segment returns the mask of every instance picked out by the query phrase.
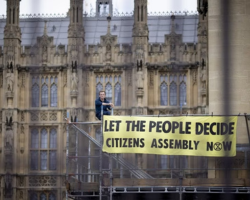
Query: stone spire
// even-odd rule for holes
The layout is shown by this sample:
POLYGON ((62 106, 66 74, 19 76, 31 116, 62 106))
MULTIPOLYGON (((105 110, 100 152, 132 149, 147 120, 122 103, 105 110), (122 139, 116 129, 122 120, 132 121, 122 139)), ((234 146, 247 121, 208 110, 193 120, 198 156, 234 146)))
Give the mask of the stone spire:
POLYGON ((81 48, 84 44, 84 36, 83 17, 83 0, 70 0, 70 8, 69 12, 70 18, 70 22, 68 30, 68 48, 69 58, 68 62, 71 63, 77 61, 77 63, 81 62, 81 54, 82 48, 81 48))
POLYGON ((44 30, 44 36, 47 35, 47 21, 45 21, 44 30))
POLYGON ((7 64, 7 62, 12 62, 17 61, 19 54, 20 56, 20 52, 21 42, 21 30, 19 26, 19 16, 20 0, 7 0, 7 11, 6 15, 7 15, 6 23, 4 31, 4 37, 5 57, 5 64, 7 64))
POLYGON ((175 16, 173 14, 171 17, 171 33, 175 33, 175 22, 174 24, 175 16))

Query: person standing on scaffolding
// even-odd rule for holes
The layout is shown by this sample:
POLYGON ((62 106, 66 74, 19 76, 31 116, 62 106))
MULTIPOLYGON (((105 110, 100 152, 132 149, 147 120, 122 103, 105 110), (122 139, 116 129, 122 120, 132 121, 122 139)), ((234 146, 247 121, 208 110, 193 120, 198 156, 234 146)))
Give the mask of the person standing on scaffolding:
POLYGON ((104 91, 100 91, 99 94, 99 99, 98 97, 95 101, 95 106, 96 116, 100 121, 101 119, 101 106, 103 106, 103 115, 111 115, 110 111, 108 110, 111 110, 114 106, 114 104, 109 102, 109 101, 106 100, 105 95, 106 97, 106 92, 104 91))

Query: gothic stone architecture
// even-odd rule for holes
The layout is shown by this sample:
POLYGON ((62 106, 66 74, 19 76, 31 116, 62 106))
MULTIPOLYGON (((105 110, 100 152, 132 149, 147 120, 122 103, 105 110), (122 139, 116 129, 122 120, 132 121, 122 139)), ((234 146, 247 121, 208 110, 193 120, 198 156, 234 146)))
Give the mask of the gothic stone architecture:
MULTIPOLYGON (((221 84, 221 42, 223 35, 221 29, 220 5, 218 0, 198 1, 198 14, 194 15, 148 16, 147 0, 134 0, 134 16, 112 16, 112 0, 96 1, 97 5, 96 16, 90 17, 83 15, 83 0, 70 0, 68 16, 64 18, 33 18, 19 19, 20 0, 6 0, 7 8, 6 19, 0 19, 0 167, 0 200, 21 200, 66 199, 66 192, 64 183, 66 168, 66 124, 64 120, 68 115, 81 121, 96 121, 94 102, 100 90, 105 90, 107 99, 115 104, 114 115, 154 115, 207 114, 212 112, 222 114, 223 97, 220 88, 221 84)), ((249 96, 249 40, 249 8, 250 4, 246 1, 234 0, 230 15, 233 21, 232 38, 232 53, 233 71, 230 79, 233 110, 232 114, 249 112, 249 96)), ((197 173, 190 172, 186 179, 190 178, 188 184, 195 185, 218 186, 223 185, 222 172, 215 169, 224 167, 221 159, 211 158, 189 157, 180 162, 175 156, 138 155, 136 159, 131 159, 141 168, 153 168, 168 169, 177 168, 182 164, 184 168, 203 169, 197 173)), ((234 160, 234 167, 240 169, 249 167, 247 142, 248 140, 246 131, 242 129, 237 138, 239 146, 237 156, 234 160)), ((236 186, 249 186, 249 175, 247 170, 236 171, 233 176, 236 186)), ((176 185, 178 181, 169 179, 168 185, 176 185)), ((98 130, 93 129, 90 134, 94 137, 98 130)))

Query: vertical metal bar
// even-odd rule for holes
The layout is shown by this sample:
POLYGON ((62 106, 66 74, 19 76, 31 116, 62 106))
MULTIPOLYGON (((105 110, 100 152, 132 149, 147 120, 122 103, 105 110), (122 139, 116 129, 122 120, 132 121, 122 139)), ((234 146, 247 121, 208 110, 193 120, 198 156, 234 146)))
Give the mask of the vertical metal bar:
POLYGON ((244 114, 245 116, 246 124, 248 136, 249 144, 250 146, 250 135, 249 130, 248 121, 246 113, 244 114))
POLYGON ((110 162, 109 163, 110 167, 109 165, 110 171, 110 200, 112 200, 112 196, 113 192, 112 188, 113 182, 113 159, 111 155, 109 158, 110 162))
POLYGON ((102 139, 103 135, 103 105, 101 105, 101 127, 100 142, 100 156, 99 161, 100 159, 99 168, 99 200, 102 200, 102 155, 103 137, 102 139))
MULTIPOLYGON (((66 136, 67 134, 66 139, 66 180, 68 183, 68 175, 69 161, 68 157, 69 153, 69 125, 67 122, 66 129, 66 136)), ((66 190, 66 200, 68 200, 68 190, 66 190)), ((69 120, 69 114, 67 111, 67 117, 69 120)))
POLYGON ((76 142, 75 140, 76 144, 76 148, 75 149, 76 153, 75 151, 76 161, 76 172, 74 173, 78 174, 76 176, 76 178, 79 182, 79 167, 78 152, 78 147, 79 133, 80 132, 76 131, 76 137, 75 135, 76 142))
MULTIPOLYGON (((91 153, 91 142, 92 141, 88 140, 89 141, 88 148, 88 157, 89 155, 88 162, 88 172, 89 176, 88 174, 88 180, 86 181, 91 182, 91 174, 90 176, 91 170, 91 162, 90 164, 91 160, 91 157, 90 159, 91 153)), ((91 131, 91 127, 89 127, 89 135, 91 131)))

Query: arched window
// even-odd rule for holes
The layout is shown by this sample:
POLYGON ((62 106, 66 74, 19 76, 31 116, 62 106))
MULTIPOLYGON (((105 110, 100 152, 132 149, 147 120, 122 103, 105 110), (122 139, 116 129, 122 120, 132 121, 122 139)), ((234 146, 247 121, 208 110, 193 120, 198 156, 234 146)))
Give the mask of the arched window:
POLYGON ((43 84, 42 89, 41 99, 42 107, 48 107, 48 86, 45 84, 43 84))
POLYGON ((57 162, 56 157, 56 151, 50 151, 49 154, 49 170, 56 170, 56 160, 57 162))
POLYGON ((40 196, 40 200, 47 200, 46 194, 44 193, 43 192, 40 196))
POLYGON ((180 95, 179 93, 180 97, 180 105, 183 106, 186 104, 186 85, 183 81, 180 85, 180 95))
POLYGON ((52 149, 56 149, 57 147, 57 134, 56 129, 51 129, 50 132, 50 148, 52 149))
POLYGON ((96 87, 96 98, 100 97, 99 96, 99 92, 103 90, 103 87, 101 83, 98 83, 96 87))
POLYGON ((106 86, 105 90, 106 92, 106 99, 110 102, 112 102, 112 86, 109 82, 106 86))
POLYGON ((176 106, 177 104, 177 87, 176 83, 172 82, 170 85, 170 106, 176 106))
POLYGON ((121 106, 121 87, 120 83, 117 83, 115 86, 115 103, 114 101, 115 106, 121 106))
POLYGON ((39 137, 38 130, 36 129, 32 129, 31 134, 31 148, 34 149, 38 149, 39 147, 39 137))
POLYGON ((46 149, 47 147, 48 136, 47 131, 46 129, 42 129, 41 134, 41 138, 40 142, 41 144, 40 145, 42 149, 46 149))
POLYGON ((168 105, 168 87, 166 83, 164 82, 163 82, 160 87, 162 88, 160 88, 161 90, 161 94, 160 92, 161 98, 161 105, 168 105))
POLYGON ((32 192, 30 196, 30 200, 38 200, 38 196, 37 193, 32 192))
POLYGON ((56 200, 56 195, 54 193, 50 193, 49 196, 49 200, 56 200))
POLYGON ((57 107, 57 86, 58 85, 54 84, 52 85, 50 91, 51 89, 50 94, 50 101, 51 107, 57 107))
POLYGON ((35 83, 32 87, 32 107, 39 107, 39 85, 35 83))

